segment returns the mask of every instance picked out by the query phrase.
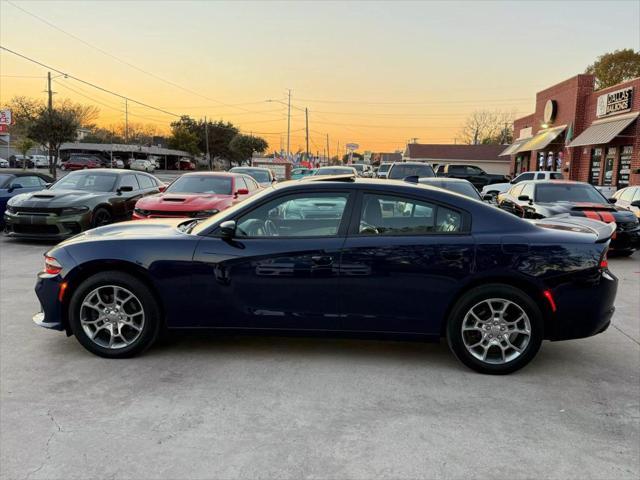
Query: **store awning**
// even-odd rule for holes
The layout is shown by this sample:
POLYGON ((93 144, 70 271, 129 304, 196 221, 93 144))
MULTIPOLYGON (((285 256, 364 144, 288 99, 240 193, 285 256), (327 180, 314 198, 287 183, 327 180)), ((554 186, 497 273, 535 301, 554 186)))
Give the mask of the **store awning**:
POLYGON ((539 132, 519 147, 513 154, 526 151, 534 151, 543 150, 561 134, 566 129, 566 125, 556 127, 547 129, 539 132))
POLYGON ((574 139, 569 145, 569 147, 576 147, 581 146, 607 144, 638 118, 640 112, 634 112, 632 113, 618 116, 614 118, 596 121, 588 128, 574 139))
POLYGON ((517 140, 506 148, 503 152, 498 155, 499 156, 509 156, 515 153, 519 148, 521 146, 531 138, 529 136, 528 138, 517 140))

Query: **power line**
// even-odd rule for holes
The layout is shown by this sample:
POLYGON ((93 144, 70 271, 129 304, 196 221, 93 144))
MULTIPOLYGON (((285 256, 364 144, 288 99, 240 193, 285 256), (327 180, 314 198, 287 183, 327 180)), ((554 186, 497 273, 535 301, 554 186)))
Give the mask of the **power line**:
POLYGON ((154 73, 141 68, 97 46, 92 44, 81 38, 67 31, 45 19, 17 5, 9 0, 5 0, 15 8, 47 25, 56 30, 70 37, 86 46, 95 50, 125 65, 164 83, 199 97, 224 106, 235 108, 248 112, 259 113, 242 107, 236 104, 228 104, 201 94, 193 90, 166 79, 154 73))
MULTIPOLYGON (((485 100, 480 99, 478 100, 465 100, 425 101, 397 102, 383 102, 340 100, 328 100, 312 99, 298 98, 298 100, 313 103, 333 103, 356 104, 379 105, 415 105, 438 104, 462 104, 469 103, 482 105, 485 100)), ((529 101, 532 99, 522 97, 524 98, 496 99, 486 99, 486 102, 500 103, 504 102, 529 101)))
POLYGON ((100 86, 88 81, 84 80, 73 75, 62 71, 58 69, 45 64, 39 61, 17 52, 1 45, 0 44, 0 49, 24 59, 62 75, 102 91, 147 108, 158 111, 171 116, 180 117, 178 114, 165 110, 161 108, 152 106, 143 102, 133 99, 100 86))

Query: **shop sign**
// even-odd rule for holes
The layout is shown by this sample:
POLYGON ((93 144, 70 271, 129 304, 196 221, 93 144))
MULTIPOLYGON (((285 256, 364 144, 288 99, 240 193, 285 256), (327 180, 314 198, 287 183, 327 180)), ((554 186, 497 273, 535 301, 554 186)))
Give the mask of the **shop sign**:
POLYGON ((627 112, 631 110, 632 106, 633 91, 633 87, 629 87, 624 89, 619 90, 605 94, 599 96, 597 102, 597 109, 596 113, 598 117, 602 117, 614 114, 627 112))
POLYGON ((3 109, 5 110, 0 110, 0 125, 11 125, 12 123, 12 114, 11 110, 7 109, 3 109))

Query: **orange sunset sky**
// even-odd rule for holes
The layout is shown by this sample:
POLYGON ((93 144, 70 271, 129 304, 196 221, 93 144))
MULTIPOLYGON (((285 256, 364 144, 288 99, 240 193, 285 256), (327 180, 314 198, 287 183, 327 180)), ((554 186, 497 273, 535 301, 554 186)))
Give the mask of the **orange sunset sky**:
MULTIPOLYGON (((337 143, 358 142, 360 150, 387 151, 402 149, 410 137, 426 143, 454 143, 466 116, 476 109, 514 110, 520 116, 531 112, 536 91, 579 73, 600 54, 620 48, 640 49, 640 1, 609 2, 348 2, 86 1, 0 1, 0 43, 5 47, 123 95, 175 113, 231 121, 243 130, 266 137, 273 151, 286 142, 286 106, 266 99, 285 101, 287 88, 292 90, 291 150, 304 149, 304 115, 300 108, 308 107, 312 151, 322 151, 329 133, 332 155, 336 153, 337 143)), ((3 51, 0 55, 0 104, 19 94, 45 99, 46 69, 3 51)), ((123 100, 61 76, 54 81, 55 97, 96 104, 101 110, 98 124, 109 125, 124 122, 123 100)), ((174 116, 129 104, 130 122, 154 124, 166 131, 174 116)))

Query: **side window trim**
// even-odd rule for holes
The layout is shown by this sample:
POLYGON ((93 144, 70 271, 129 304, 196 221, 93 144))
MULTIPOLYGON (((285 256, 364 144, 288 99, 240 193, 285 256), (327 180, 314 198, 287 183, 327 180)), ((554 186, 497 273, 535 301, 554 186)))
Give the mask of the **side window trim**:
POLYGON ((467 236, 471 235, 472 218, 470 213, 463 209, 431 199, 422 198, 416 195, 404 194, 396 194, 366 189, 359 189, 356 200, 354 203, 346 237, 365 238, 414 237, 419 236, 462 235, 467 236), (362 213, 363 199, 366 194, 372 195, 389 196, 398 196, 417 201, 431 203, 435 206, 449 209, 460 214, 462 218, 460 231, 452 233, 448 232, 433 232, 410 234, 391 234, 369 235, 360 235, 359 230, 362 213))

